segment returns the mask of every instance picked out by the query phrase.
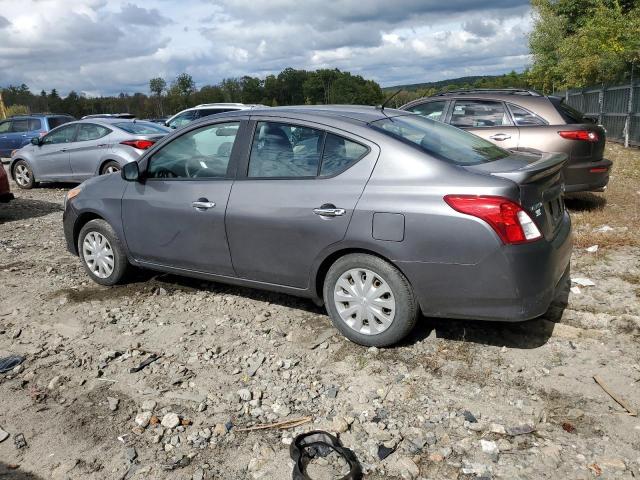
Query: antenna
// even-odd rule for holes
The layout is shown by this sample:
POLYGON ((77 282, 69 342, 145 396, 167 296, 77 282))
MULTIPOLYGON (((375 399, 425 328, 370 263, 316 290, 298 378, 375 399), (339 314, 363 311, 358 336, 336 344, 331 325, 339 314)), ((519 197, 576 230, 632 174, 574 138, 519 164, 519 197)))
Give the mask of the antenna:
POLYGON ((383 102, 383 104, 376 106, 376 109, 380 109, 383 113, 386 106, 390 101, 392 99, 399 94, 402 90, 403 89, 399 89, 399 90, 389 97, 383 102))

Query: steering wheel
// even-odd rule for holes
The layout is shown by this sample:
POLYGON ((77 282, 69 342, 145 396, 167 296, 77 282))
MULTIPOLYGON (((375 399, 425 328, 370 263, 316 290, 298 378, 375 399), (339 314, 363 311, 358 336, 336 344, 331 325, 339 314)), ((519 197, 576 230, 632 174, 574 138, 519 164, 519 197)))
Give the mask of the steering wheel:
POLYGON ((177 175, 172 171, 168 169, 164 168, 160 168, 157 172, 156 174, 156 178, 177 178, 177 175))

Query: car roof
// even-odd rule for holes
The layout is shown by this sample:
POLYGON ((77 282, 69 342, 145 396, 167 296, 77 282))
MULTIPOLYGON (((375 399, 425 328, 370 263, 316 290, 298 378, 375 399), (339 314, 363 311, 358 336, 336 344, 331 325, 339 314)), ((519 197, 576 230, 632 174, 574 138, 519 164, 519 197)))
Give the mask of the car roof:
POLYGON ((403 109, 429 101, 441 101, 466 99, 471 100, 475 99, 482 100, 493 100, 516 104, 523 107, 533 109, 537 107, 546 106, 550 103, 547 96, 539 95, 528 95, 517 93, 517 91, 512 92, 504 91, 493 91, 471 90, 469 91, 444 93, 432 96, 419 98, 408 103, 399 108, 403 109))
POLYGON ((7 118, 6 120, 20 119, 37 118, 61 117, 75 118, 68 114, 56 113, 34 113, 32 114, 25 114, 13 115, 7 118))

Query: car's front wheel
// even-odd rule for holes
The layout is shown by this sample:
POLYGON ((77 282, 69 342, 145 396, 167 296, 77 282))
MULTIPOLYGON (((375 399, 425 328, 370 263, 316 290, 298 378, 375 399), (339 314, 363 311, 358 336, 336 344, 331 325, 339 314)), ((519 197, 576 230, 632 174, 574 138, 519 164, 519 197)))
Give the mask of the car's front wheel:
POLYGON ((338 259, 330 268, 325 278, 323 293, 325 305, 335 327, 352 342, 368 346, 387 346, 397 343, 407 336, 415 326, 418 314, 418 304, 408 280, 395 266, 376 256, 364 254, 350 254, 338 259))
POLYGON ((125 278, 129 265, 126 254, 119 239, 111 226, 105 221, 101 219, 90 220, 81 230, 78 239, 78 249, 80 258, 86 271, 94 281, 102 285, 110 286, 119 283, 125 278))
POLYGON ((27 162, 23 160, 18 160, 15 164, 13 168, 13 175, 17 185, 22 189, 30 189, 38 185, 34 178, 33 172, 31 168, 27 162))

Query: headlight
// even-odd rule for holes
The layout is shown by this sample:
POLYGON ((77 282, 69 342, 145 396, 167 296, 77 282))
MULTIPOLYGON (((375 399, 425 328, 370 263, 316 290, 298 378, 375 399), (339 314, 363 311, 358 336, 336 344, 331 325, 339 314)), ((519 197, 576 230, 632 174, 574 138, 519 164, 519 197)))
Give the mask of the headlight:
POLYGON ((68 191, 64 199, 64 209, 66 209, 67 203, 69 201, 77 196, 82 190, 82 186, 78 186, 68 191))

